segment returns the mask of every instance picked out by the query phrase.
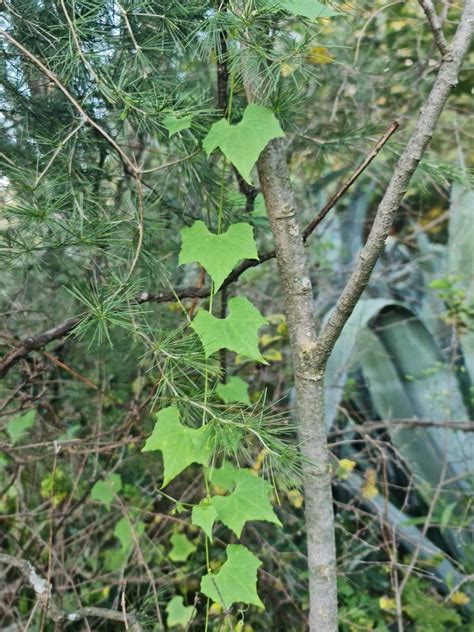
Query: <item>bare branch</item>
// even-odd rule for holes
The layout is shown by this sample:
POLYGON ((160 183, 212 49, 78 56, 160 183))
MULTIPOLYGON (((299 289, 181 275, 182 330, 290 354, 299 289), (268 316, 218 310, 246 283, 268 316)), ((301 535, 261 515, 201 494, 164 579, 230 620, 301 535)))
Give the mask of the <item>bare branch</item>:
POLYGON ((451 52, 443 58, 435 81, 430 94, 421 108, 414 130, 394 170, 392 177, 377 211, 368 239, 330 317, 320 333, 316 353, 319 362, 324 366, 345 324, 352 313, 356 304, 366 287, 373 269, 384 248, 385 242, 397 211, 403 199, 410 181, 431 139, 432 135, 452 88, 457 84, 460 67, 471 42, 474 28, 474 0, 466 0, 464 10, 453 41, 451 52))
MULTIPOLYGON (((316 216, 304 229, 302 233, 303 240, 305 243, 317 227, 337 203, 368 167, 399 126, 398 121, 393 121, 364 159, 350 176, 342 182, 336 192, 319 212, 316 216)), ((274 250, 266 253, 259 253, 259 260, 245 260, 232 271, 223 284, 223 288, 234 282, 249 268, 256 267, 265 262, 276 257, 276 253, 274 250)))
POLYGON ((74 317, 36 336, 26 338, 16 347, 6 354, 0 362, 0 377, 4 377, 11 367, 19 362, 23 358, 27 356, 30 352, 40 349, 52 341, 60 338, 69 333, 80 321, 80 317, 74 317))
POLYGON ((371 163, 394 133, 399 128, 399 121, 393 121, 382 136, 370 151, 365 158, 347 180, 342 183, 340 187, 314 219, 309 223, 303 231, 303 241, 305 242, 315 229, 321 222, 340 199, 371 163))
MULTIPOLYGON (((78 621, 87 617, 94 617, 121 622, 126 628, 132 632, 142 632, 142 628, 136 617, 133 613, 125 613, 104 608, 90 607, 86 607, 80 608, 74 612, 69 613, 62 609, 59 605, 51 584, 38 574, 34 566, 27 560, 6 554, 0 553, 0 563, 8 565, 19 570, 34 590, 38 601, 42 607, 46 609, 48 616, 57 624, 78 621)), ((57 625, 54 629, 59 629, 57 625)))
POLYGON ((426 16, 433 33, 434 40, 442 56, 449 54, 449 47, 444 35, 441 25, 432 2, 431 0, 418 0, 418 1, 426 16))

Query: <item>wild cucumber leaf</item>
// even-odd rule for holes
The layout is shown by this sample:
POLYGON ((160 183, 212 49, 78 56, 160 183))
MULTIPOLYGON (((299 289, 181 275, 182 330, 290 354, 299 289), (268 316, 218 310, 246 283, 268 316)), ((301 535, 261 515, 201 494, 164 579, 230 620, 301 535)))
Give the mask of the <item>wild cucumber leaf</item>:
POLYGON ((213 124, 203 142, 203 148, 208 156, 217 148, 219 148, 247 182, 251 184, 250 173, 260 154, 270 140, 284 135, 279 123, 272 111, 265 107, 252 103, 246 107, 242 120, 237 125, 231 125, 224 117, 213 124))
POLYGON ((192 463, 196 463, 207 466, 212 452, 212 445, 209 426, 204 426, 198 429, 194 429, 181 424, 179 412, 177 406, 170 406, 160 411, 157 415, 157 420, 152 433, 142 448, 142 452, 160 450, 163 456, 164 470, 163 488, 181 472, 192 463))
POLYGON ((295 15, 299 15, 310 19, 331 17, 341 15, 341 13, 334 10, 322 3, 314 0, 278 0, 277 5, 287 12, 295 15))
POLYGON ((176 562, 181 561, 186 561, 189 556, 196 550, 196 546, 191 542, 188 539, 184 534, 175 533, 171 536, 170 540, 172 547, 169 553, 169 557, 171 560, 176 562))
POLYGON ((220 521, 229 528, 239 537, 246 522, 252 520, 262 520, 282 526, 273 509, 268 496, 272 489, 270 484, 247 469, 239 469, 233 477, 236 484, 235 490, 228 496, 213 496, 211 502, 220 521))
POLYGON ((122 549, 128 549, 134 540, 134 532, 138 540, 143 535, 145 528, 145 524, 141 521, 131 525, 129 520, 123 516, 115 525, 114 530, 114 535, 120 542, 122 549))
POLYGON ((250 401, 248 393, 248 384, 241 378, 237 376, 232 376, 227 379, 227 383, 225 384, 220 383, 216 388, 216 392, 220 399, 225 403, 240 403, 250 405, 250 401))
POLYGON ((200 310, 190 325, 198 335, 204 348, 206 358, 220 349, 224 348, 262 363, 267 364, 260 352, 258 346, 258 329, 268 322, 253 305, 244 297, 234 297, 228 302, 229 315, 224 319, 218 319, 205 310, 200 310))
POLYGON ((166 606, 167 620, 167 627, 171 628, 176 626, 180 626, 186 629, 194 614, 195 610, 194 606, 184 606, 184 601, 182 596, 175 595, 166 606))
POLYGON ((163 124, 168 131, 170 137, 179 132, 183 130, 188 129, 191 125, 192 119, 192 115, 188 115, 180 118, 172 115, 167 115, 163 120, 163 124))
POLYGON ((220 605, 224 610, 228 610, 234 603, 252 604, 261 607, 265 607, 258 596, 256 588, 257 570, 262 564, 247 548, 241 545, 228 545, 226 549, 227 560, 218 572, 209 574, 203 577, 201 581, 201 592, 220 605))
POLYGON ((209 478, 212 485, 220 489, 224 492, 231 491, 235 485, 235 477, 239 470, 239 469, 229 461, 225 460, 220 468, 213 468, 209 478))
POLYGON ((214 293, 218 290, 235 265, 242 259, 258 259, 257 249, 253 235, 253 229, 249 224, 239 223, 231 225, 226 232, 219 235, 211 233, 202 221, 197 221, 190 227, 186 227, 181 230, 182 242, 179 258, 179 265, 197 261, 204 267, 214 282, 214 293))
POLYGON ((8 423, 6 427, 6 431, 10 439, 12 444, 15 444, 34 423, 36 417, 36 413, 35 409, 31 409, 22 415, 14 418, 10 421, 8 423))
POLYGON ((206 499, 192 509, 192 524, 201 528, 209 539, 212 540, 212 530, 217 514, 214 508, 206 499))
POLYGON ((120 475, 115 473, 112 473, 104 480, 97 481, 90 492, 90 498, 103 504, 110 510, 110 505, 116 493, 120 491, 122 487, 122 483, 120 475))

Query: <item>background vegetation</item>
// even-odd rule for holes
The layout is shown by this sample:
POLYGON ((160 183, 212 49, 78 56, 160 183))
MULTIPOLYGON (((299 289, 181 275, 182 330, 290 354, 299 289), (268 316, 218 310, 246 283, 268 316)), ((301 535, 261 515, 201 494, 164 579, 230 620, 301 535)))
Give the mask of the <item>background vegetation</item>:
MULTIPOLYGON (((0 539, 3 553, 33 563, 42 577, 50 577, 62 608, 70 612, 97 607, 120 613, 119 621, 93 614, 66 624, 68 630, 121 630, 124 611, 130 614, 130 629, 253 630, 305 630, 308 601, 303 508, 287 332, 274 259, 248 269, 216 300, 223 316, 230 296, 248 296, 269 321, 258 334, 265 365, 225 351, 209 362, 187 319, 208 303, 208 279, 199 265, 178 265, 182 228, 200 219, 215 233, 241 220, 252 224, 260 253, 273 249, 261 193, 237 175, 220 155, 202 152, 202 141, 225 107, 231 122, 239 121, 246 105, 237 51, 222 49, 221 30, 249 28, 249 66, 261 79, 260 87, 286 133, 287 151, 303 226, 310 222, 396 118, 400 129, 307 241, 320 319, 328 313, 366 235, 377 204, 419 106, 430 87, 439 61, 424 15, 416 2, 361 2, 339 5, 340 17, 313 20, 267 15, 256 1, 251 25, 242 25, 232 12, 214 12, 212 2, 139 0, 18 0, 0 4, 0 22, 28 54, 5 40, 0 101, 2 175, 0 229, 0 368, 0 539), (175 401, 192 427, 204 413, 229 419, 230 429, 220 428, 215 463, 234 462, 268 479, 281 528, 269 522, 247 522, 240 541, 261 558, 257 591, 264 605, 226 610, 199 595, 199 582, 208 564, 202 531, 190 523, 191 507, 203 497, 202 469, 193 466, 163 490, 161 452, 140 452, 153 428, 156 412, 175 401), (218 391, 221 377, 243 379, 247 385, 230 399, 218 391), (232 102, 223 104, 218 80, 225 59, 232 102), (272 63, 264 66, 269 44, 261 35, 273 27, 272 63), (34 60, 46 66, 65 91, 34 60)), ((472 492, 474 344, 472 114, 472 52, 426 156, 422 161, 372 281, 331 357, 327 382, 327 424, 332 452, 340 463, 334 470, 341 630, 469 630, 472 568, 472 492)), ((4 564, 0 568, 0 629, 54 630, 20 569, 4 564)), ((238 540, 220 523, 211 546, 211 568, 217 571, 225 560, 225 545, 238 540)), ((439 5, 447 36, 460 16, 458 2, 439 5)), ((211 479, 212 494, 225 494, 225 486, 211 479)))

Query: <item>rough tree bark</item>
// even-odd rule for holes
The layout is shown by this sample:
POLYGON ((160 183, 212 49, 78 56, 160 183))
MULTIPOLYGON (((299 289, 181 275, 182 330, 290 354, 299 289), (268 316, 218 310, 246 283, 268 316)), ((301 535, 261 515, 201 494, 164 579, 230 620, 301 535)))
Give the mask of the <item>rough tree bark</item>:
MULTIPOLYGON (((331 485, 330 465, 324 418, 324 376, 327 360, 344 326, 368 283, 371 273, 382 251, 395 215, 404 196, 411 178, 428 144, 450 92, 457 82, 459 70, 472 38, 474 13, 474 0, 467 0, 452 45, 444 51, 438 74, 431 91, 420 111, 415 128, 397 165, 378 209, 371 231, 357 263, 326 325, 317 333, 313 303, 313 292, 303 238, 296 215, 296 205, 287 167, 284 145, 280 139, 272 141, 261 154, 257 167, 273 235, 286 312, 294 370, 298 422, 302 453, 308 460, 304 466, 305 488, 305 508, 310 586, 310 606, 309 627, 312 632, 335 632, 337 628, 337 597, 335 535, 331 485)), ((248 100, 258 99, 249 84, 247 91, 248 100)), ((436 40, 440 41, 439 31, 435 31, 436 40)))

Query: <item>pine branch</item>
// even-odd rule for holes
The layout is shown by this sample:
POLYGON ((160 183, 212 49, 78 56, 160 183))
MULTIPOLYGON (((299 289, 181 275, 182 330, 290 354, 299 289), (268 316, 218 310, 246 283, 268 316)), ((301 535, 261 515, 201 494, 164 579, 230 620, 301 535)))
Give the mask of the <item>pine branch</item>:
POLYGON ((136 176, 138 172, 138 168, 105 129, 98 124, 94 119, 90 117, 74 96, 70 93, 57 76, 34 55, 12 36, 4 30, 0 29, 0 35, 2 36, 17 48, 19 52, 30 60, 50 81, 54 83, 75 108, 83 120, 96 130, 112 147, 116 151, 124 165, 132 176, 136 176))
MULTIPOLYGON (((81 320, 81 316, 76 316, 36 336, 26 338, 0 360, 0 377, 4 377, 12 367, 31 352, 38 350, 53 341, 69 334, 81 320)), ((398 121, 391 124, 350 177, 345 180, 328 202, 302 232, 304 243, 329 212, 366 169, 398 128, 398 121)), ((174 302, 178 299, 204 299, 210 295, 210 287, 205 287, 189 286, 191 287, 178 288, 173 292, 141 292, 135 299, 138 304, 174 302)), ((265 253, 259 253, 259 259, 245 260, 232 271, 223 283, 222 289, 224 290, 239 279, 243 273, 276 257, 275 250, 265 253)))

